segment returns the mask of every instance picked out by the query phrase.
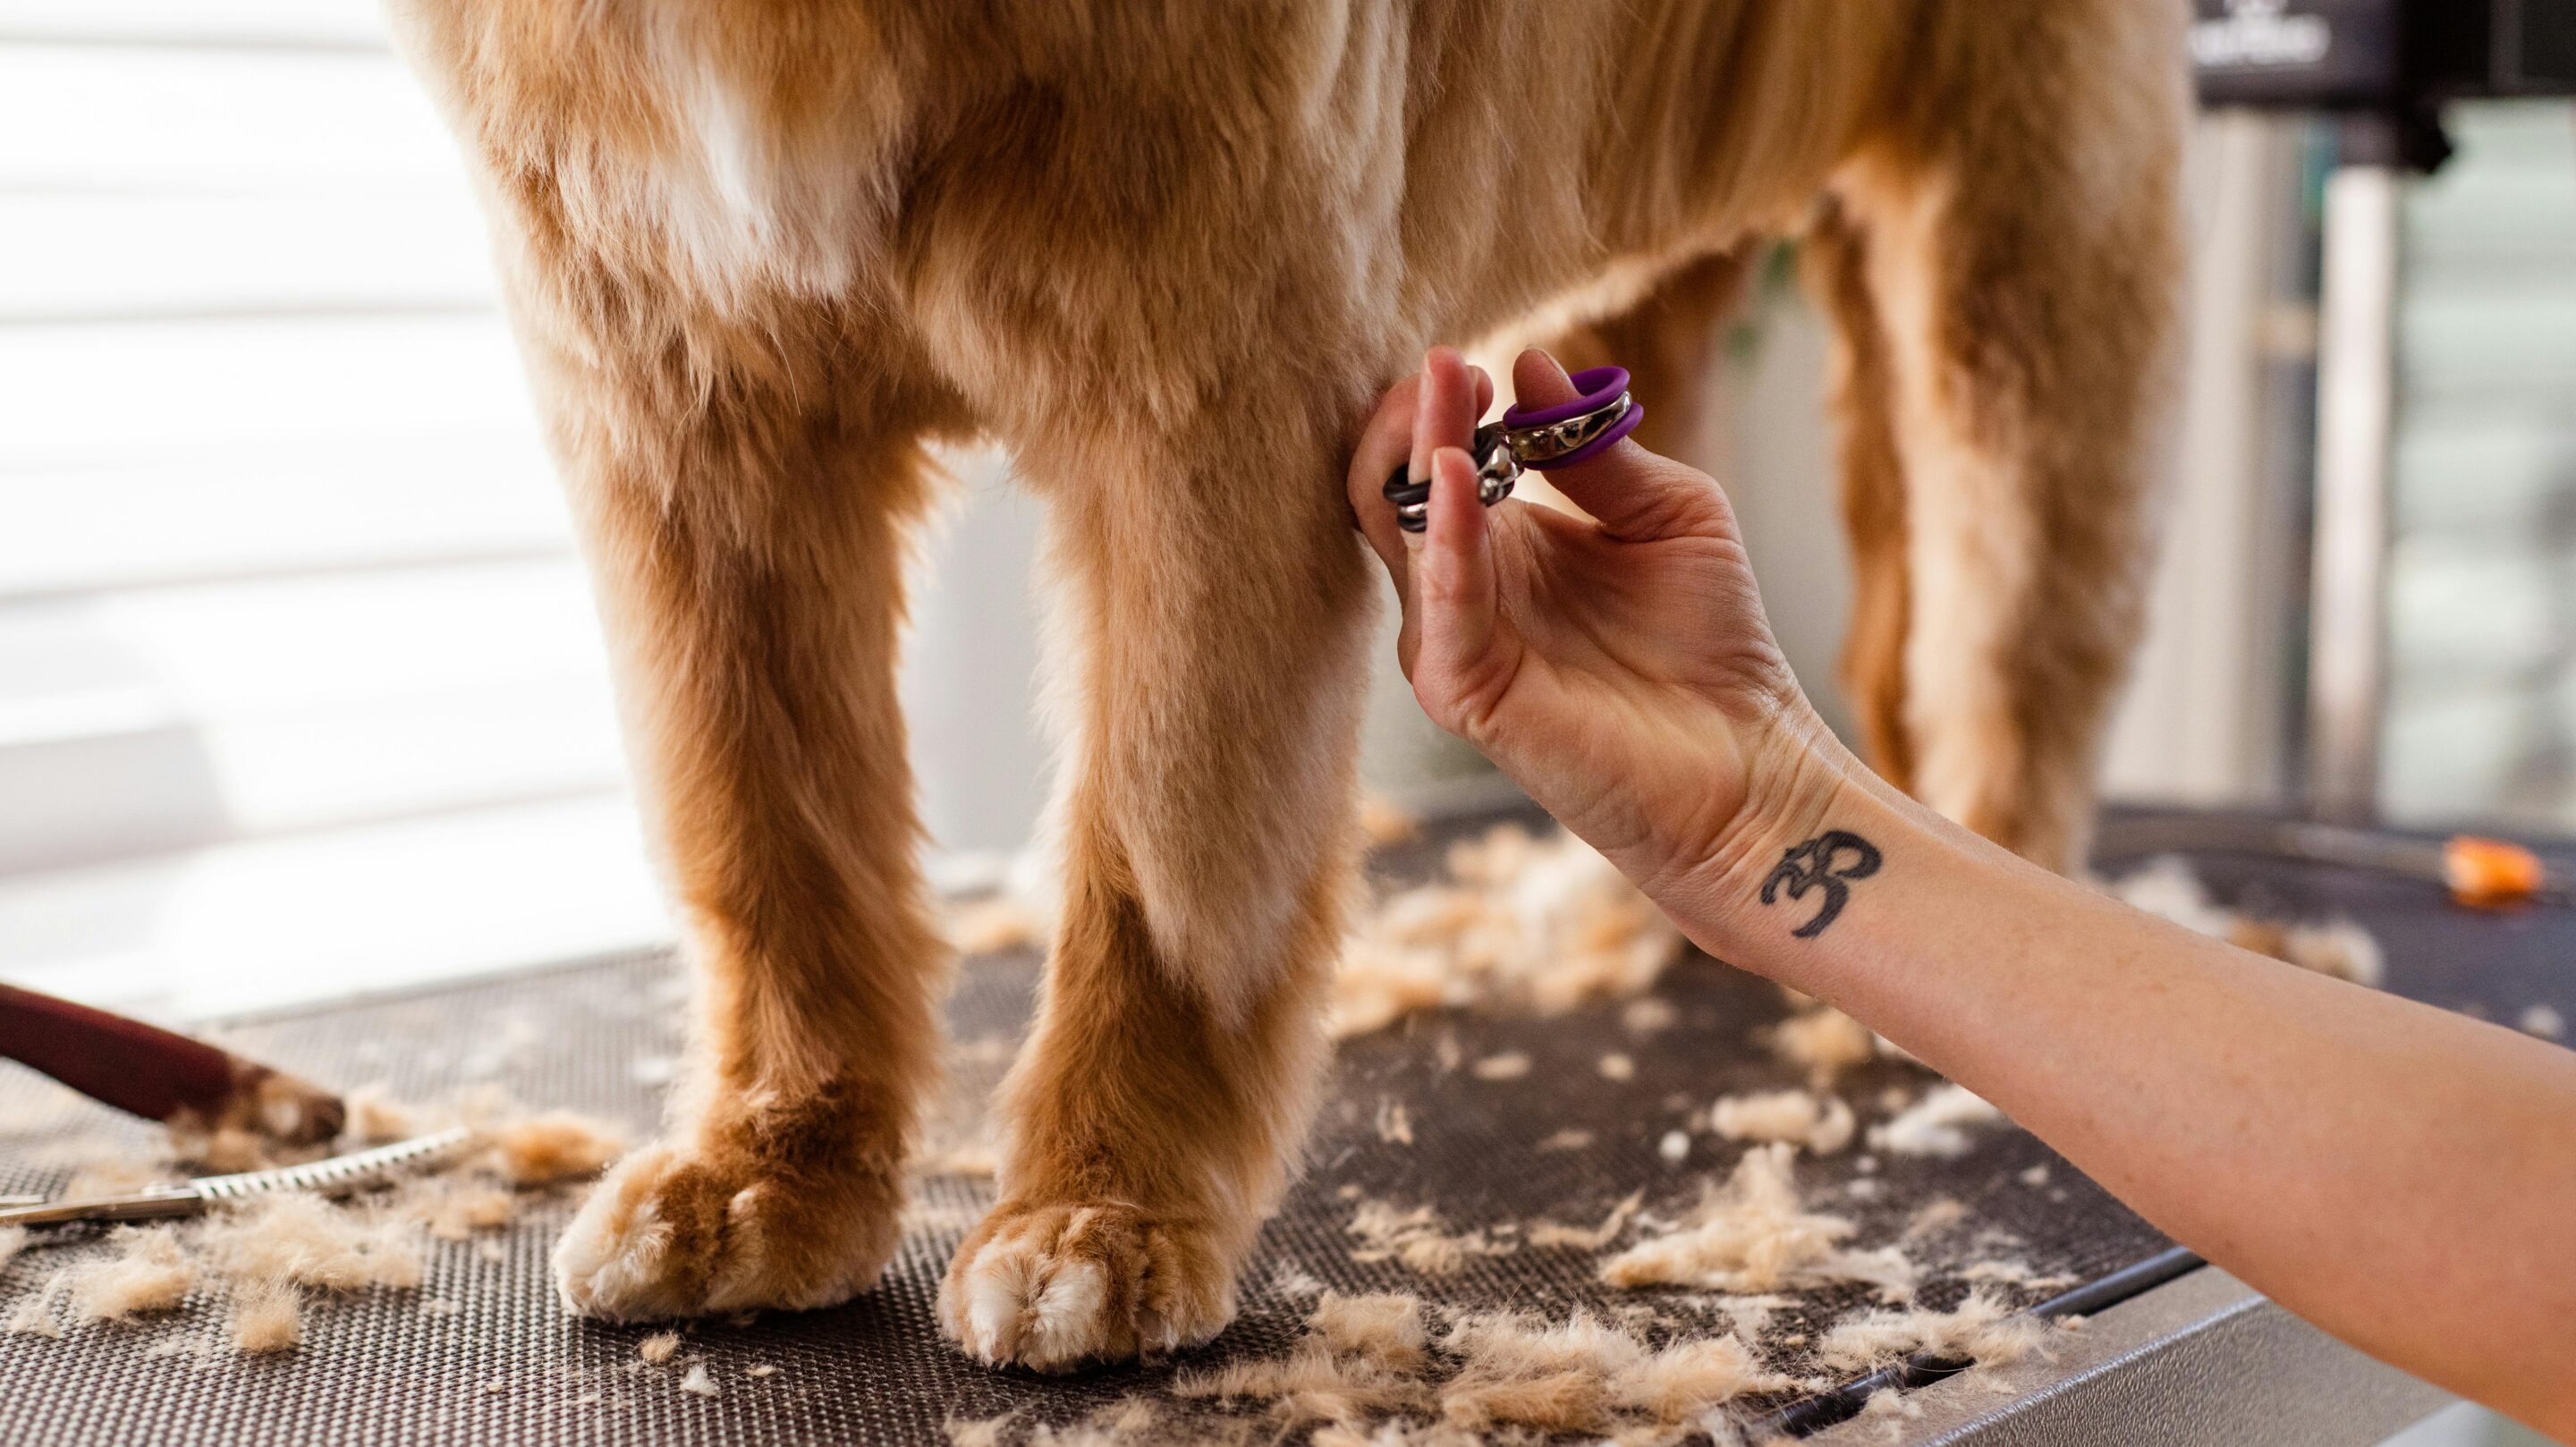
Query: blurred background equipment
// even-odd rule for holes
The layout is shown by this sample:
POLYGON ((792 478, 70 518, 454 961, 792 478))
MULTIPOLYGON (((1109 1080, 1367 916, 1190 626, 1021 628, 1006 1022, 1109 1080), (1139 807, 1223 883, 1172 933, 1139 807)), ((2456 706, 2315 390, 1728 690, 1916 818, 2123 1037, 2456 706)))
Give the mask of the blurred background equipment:
POLYGON ((2391 494, 2399 420, 2399 318, 2405 177, 2438 171, 2454 152, 2445 130, 2445 108, 2464 99, 2576 95, 2576 5, 2549 0, 2200 0, 2191 45, 2207 104, 2325 111, 2337 119, 2338 152, 2323 192, 2316 461, 2306 713, 2306 802, 2325 818, 2359 822, 2376 816, 2382 783, 2381 739, 2388 702, 2385 600, 2391 494))

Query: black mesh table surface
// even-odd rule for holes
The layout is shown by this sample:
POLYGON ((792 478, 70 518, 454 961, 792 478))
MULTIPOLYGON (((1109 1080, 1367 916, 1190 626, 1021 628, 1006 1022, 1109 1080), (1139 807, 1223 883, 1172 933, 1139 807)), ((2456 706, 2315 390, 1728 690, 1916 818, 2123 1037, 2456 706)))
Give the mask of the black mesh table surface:
MULTIPOLYGON (((0 1333, 0 1441, 10 1444, 651 1443, 914 1443, 942 1441, 942 1423, 1018 1411, 1026 1422, 1069 1423, 1127 1396, 1159 1394, 1174 1364, 1047 1379, 968 1363, 939 1340, 930 1308, 947 1255, 990 1194, 986 1180, 946 1175, 921 1182, 905 1246, 880 1287, 839 1309, 693 1325, 671 1364, 645 1366, 635 1348, 648 1331, 572 1319, 554 1299, 545 1257, 578 1192, 557 1192, 478 1242, 429 1242, 425 1285, 314 1302, 300 1349, 264 1359, 170 1349, 220 1331, 220 1313, 195 1300, 163 1317, 71 1327, 59 1340, 0 1333), (713 1397, 677 1389, 689 1366, 705 1367, 713 1397)), ((1615 1002, 1551 1019, 1435 1011, 1341 1046, 1303 1177, 1263 1236, 1234 1327, 1178 1367, 1275 1353, 1296 1337, 1305 1307, 1278 1284, 1298 1272, 1339 1290, 1407 1290, 1446 1307, 1610 1311, 1642 1300, 1669 1308, 1658 1332, 1689 1323, 1690 1307, 1598 1284, 1593 1253, 1535 1246, 1473 1259, 1458 1275, 1426 1279, 1396 1261, 1354 1262, 1348 1226, 1357 1198, 1435 1207, 1451 1228, 1513 1233, 1540 1219, 1588 1225, 1642 1185, 1649 1208, 1678 1213, 1738 1150, 1703 1133, 1678 1167, 1660 1157, 1657 1142, 1717 1094, 1800 1083, 1754 1039, 1787 1008, 1769 985, 1694 956, 1657 988, 1675 1023, 1638 1034, 1615 1002), (1532 1058, 1526 1076, 1497 1082, 1455 1066, 1506 1051, 1532 1058), (1385 1142, 1376 1121, 1388 1100, 1407 1107, 1415 1141, 1385 1142), (1613 1050, 1633 1057, 1633 1080, 1603 1080, 1597 1061, 1613 1050), (1566 1130, 1591 1132, 1587 1148, 1540 1148, 1566 1130)), ((671 1067, 684 991, 673 961, 658 953, 586 962, 395 997, 232 1021, 226 1038, 289 1068, 345 1087, 378 1080, 417 1100, 488 1082, 529 1103, 590 1111, 649 1128, 671 1067)), ((1956 1161, 1878 1157, 1875 1196, 1852 1196, 1865 1148, 1799 1164, 1809 1198, 1857 1221, 1863 1246, 1897 1239, 1923 1205, 1946 1196, 1966 1206, 1966 1226, 1908 1247, 1928 1268, 1924 1303, 1946 1307, 1969 1289, 1956 1273, 1976 1256, 2003 1253, 2041 1273, 2092 1281, 2165 1251, 2169 1243, 2026 1133, 1991 1127, 1956 1161)), ((75 1148, 150 1136, 15 1067, 0 1067, 0 1193, 56 1189, 75 1148)), ((2482 1000, 2471 964, 2417 960, 2418 949, 2478 953, 2494 930, 2568 934, 2566 923, 2417 916, 2409 896, 2319 884, 2325 900, 2382 929, 2396 980, 2454 1005, 2482 1000)), ((1029 1008, 1039 961, 1025 950, 968 961, 949 1006, 956 1051, 946 1115, 969 1114, 997 1076, 1029 1008)), ((1847 1075, 1840 1088, 1868 1123, 1932 1083, 1920 1070, 1882 1061, 1847 1075)), ((27 1250, 0 1275, 0 1316, 70 1254, 97 1248, 75 1241, 27 1250)), ((1859 1287, 1805 1296, 1774 1333, 1811 1330, 1861 1302, 1859 1287)), ((2565 969, 2548 976, 2535 949, 2529 974, 2501 971, 2499 1010, 2550 984, 2568 1009, 2565 969)), ((2312 902, 2295 877, 2248 871, 2243 887, 2294 908, 2312 902)), ((1427 847, 1383 860, 1398 876, 1424 871, 1427 847)))

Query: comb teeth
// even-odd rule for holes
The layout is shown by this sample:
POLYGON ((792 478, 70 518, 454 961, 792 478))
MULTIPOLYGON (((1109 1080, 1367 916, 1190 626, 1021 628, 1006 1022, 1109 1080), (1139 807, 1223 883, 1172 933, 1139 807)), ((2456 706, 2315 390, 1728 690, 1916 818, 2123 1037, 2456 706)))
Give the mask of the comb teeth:
POLYGON ((206 1200, 238 1200, 275 1192, 296 1190, 335 1193, 353 1189, 395 1169, 425 1161, 450 1152, 468 1139, 469 1131, 459 1127, 381 1147, 293 1166, 236 1174, 199 1178, 189 1184, 206 1200))

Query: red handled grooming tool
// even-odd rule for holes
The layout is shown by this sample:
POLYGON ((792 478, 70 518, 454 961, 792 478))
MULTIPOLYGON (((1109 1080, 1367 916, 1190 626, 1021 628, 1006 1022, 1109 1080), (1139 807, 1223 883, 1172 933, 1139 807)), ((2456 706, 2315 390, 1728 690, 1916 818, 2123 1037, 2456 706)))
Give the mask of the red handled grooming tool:
POLYGON ((116 1014, 15 987, 0 985, 0 1057, 19 1061, 92 1098, 119 1109, 177 1127, 207 1130, 245 1128, 288 1144, 310 1144, 335 1138, 346 1118, 342 1101, 328 1091, 207 1043, 116 1014))

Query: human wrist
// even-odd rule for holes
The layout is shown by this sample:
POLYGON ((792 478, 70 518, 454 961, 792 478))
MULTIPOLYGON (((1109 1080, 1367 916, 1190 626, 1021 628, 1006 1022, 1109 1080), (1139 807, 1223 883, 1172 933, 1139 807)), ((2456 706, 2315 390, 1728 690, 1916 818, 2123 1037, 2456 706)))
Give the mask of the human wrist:
POLYGON ((1763 972, 1755 939, 1790 934, 1774 910, 1766 913, 1761 901, 1767 879, 1791 857, 1860 815, 1877 813, 1864 766, 1807 710, 1803 718, 1785 719, 1776 733, 1747 757, 1744 800, 1726 827, 1639 884, 1694 941, 1714 956, 1763 972))

